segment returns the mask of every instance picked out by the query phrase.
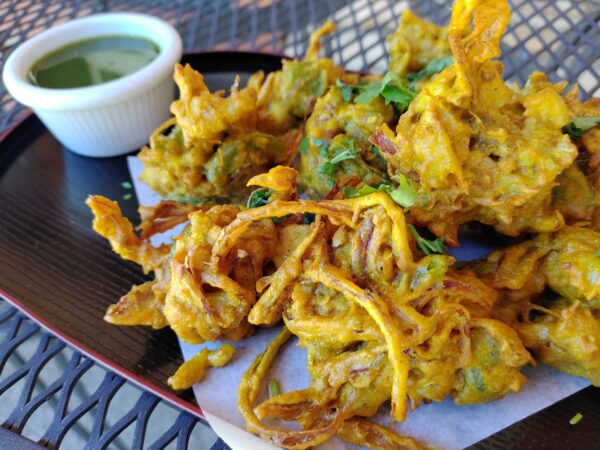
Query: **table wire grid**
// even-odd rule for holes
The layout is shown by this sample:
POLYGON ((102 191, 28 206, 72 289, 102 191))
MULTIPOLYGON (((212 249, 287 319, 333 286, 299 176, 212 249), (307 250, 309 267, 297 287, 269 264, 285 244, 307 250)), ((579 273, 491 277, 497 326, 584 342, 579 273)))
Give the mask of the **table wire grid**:
MULTIPOLYGON (((181 412, 150 394, 142 392, 118 376, 107 371, 45 332, 0 299, 0 424, 49 448, 168 448, 221 449, 226 447, 203 421, 181 412), (52 380, 47 376, 50 372, 62 374, 52 380), (49 418, 40 426, 40 416, 49 418)), ((337 24, 336 32, 325 39, 324 53, 348 69, 385 72, 387 64, 385 36, 394 30, 401 14, 408 7, 425 18, 441 24, 449 20, 451 2, 444 0, 419 1, 369 0, 342 1, 338 0, 235 0, 167 1, 87 0, 43 1, 1 0, 0 5, 0 70, 13 49, 27 39, 48 28, 75 18, 108 11, 135 11, 157 16, 173 24, 180 33, 187 51, 218 49, 268 52, 297 57, 303 56, 310 33, 328 18, 337 24)), ((552 81, 564 80, 579 84, 583 98, 600 95, 600 5, 597 1, 553 0, 511 0, 513 15, 502 45, 506 79, 523 84, 533 70, 545 71, 552 81)), ((0 134, 15 123, 26 110, 10 97, 2 84, 0 90, 0 134)))

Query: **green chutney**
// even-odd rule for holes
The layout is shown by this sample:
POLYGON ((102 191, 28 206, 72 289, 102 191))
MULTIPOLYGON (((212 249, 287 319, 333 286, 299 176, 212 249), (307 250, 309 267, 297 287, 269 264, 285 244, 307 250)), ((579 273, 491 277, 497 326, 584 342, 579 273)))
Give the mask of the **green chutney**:
POLYGON ((156 44, 142 38, 127 36, 102 36, 94 38, 75 42, 47 54, 34 64, 29 71, 29 78, 32 83, 41 87, 59 89, 83 87, 100 84, 117 79, 134 72, 149 64, 159 54, 159 49, 156 44))

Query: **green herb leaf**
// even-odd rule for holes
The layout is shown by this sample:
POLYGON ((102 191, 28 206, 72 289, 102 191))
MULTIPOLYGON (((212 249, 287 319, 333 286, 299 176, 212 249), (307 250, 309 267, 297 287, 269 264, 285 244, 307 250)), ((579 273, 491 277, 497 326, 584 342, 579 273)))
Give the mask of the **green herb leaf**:
POLYGON ((336 81, 336 86, 340 88, 342 97, 345 102, 349 102, 351 100, 352 94, 352 90, 353 92, 352 86, 346 85, 342 80, 338 79, 336 81))
POLYGON ((414 98, 415 94, 409 89, 403 86, 398 76, 392 72, 387 72, 381 82, 373 82, 362 85, 360 84, 354 86, 355 90, 363 91, 354 99, 355 103, 367 103, 371 101, 379 95, 383 97, 386 104, 394 103, 400 110, 405 110, 414 98))
POLYGON ((320 154, 325 157, 328 157, 329 147, 329 143, 325 140, 320 138, 312 137, 312 143, 320 150, 320 154))
POLYGON ((309 149, 310 144, 309 140, 307 136, 304 136, 300 143, 299 150, 301 154, 306 154, 306 153, 309 149))
POLYGON ((375 146, 372 146, 371 148, 371 152, 380 157, 381 157, 381 152, 379 148, 375 146))
POLYGON ((574 118, 571 122, 563 127, 562 131, 566 134, 570 135, 572 139, 576 139, 582 136, 586 132, 600 124, 600 117, 585 116, 587 117, 578 117, 574 118))
POLYGON ((268 188, 260 188, 253 191, 250 195, 247 202, 247 208, 253 208, 260 207, 268 204, 269 197, 270 197, 273 191, 268 188))
POLYGON ((377 188, 368 185, 364 185, 357 189, 348 186, 344 188, 344 194, 345 198, 355 198, 367 195, 378 192, 383 189, 383 185, 381 185, 377 188))
POLYGON ((413 99, 414 99, 415 95, 412 91, 402 85, 388 84, 381 91, 381 95, 384 99, 386 104, 394 103, 403 111, 407 109, 413 99))
POLYGON ((443 242, 443 238, 438 238, 432 241, 421 237, 415 227, 411 224, 407 224, 407 227, 415 240, 418 246, 425 255, 436 254, 443 254, 445 246, 443 242))
POLYGON ((133 186, 132 185, 129 181, 125 181, 121 182, 121 187, 125 189, 132 189, 133 186))
POLYGON ((407 180, 402 174, 395 175, 393 179, 399 183, 399 186, 395 188, 388 184, 382 184, 376 187, 365 185, 357 189, 350 187, 346 187, 344 190, 344 194, 346 198, 354 198, 382 191, 388 193, 394 202, 405 208, 408 208, 414 205, 418 197, 417 191, 414 185, 407 180))
POLYGON ((280 395, 281 391, 279 383, 276 379, 271 379, 269 385, 269 397, 272 398, 277 396, 280 395))
POLYGON ((341 162, 346 160, 355 159, 360 152, 360 148, 355 148, 353 140, 347 140, 346 143, 348 147, 335 155, 334 157, 329 160, 325 161, 317 170, 317 172, 326 175, 329 179, 329 183, 333 186, 335 179, 335 175, 337 171, 337 165, 341 162))
POLYGON ((581 413, 577 413, 569 420, 570 425, 575 425, 579 423, 582 420, 583 416, 581 413))
POLYGON ((596 256, 600 257, 600 250, 599 250, 595 253, 595 257, 596 256))
POLYGON ((122 198, 124 199, 122 200, 128 200, 132 198, 132 194, 130 193, 126 193, 128 194, 124 194, 122 198))
POLYGON ((355 85, 355 89, 362 91, 359 95, 355 97, 354 102, 357 103, 369 103, 380 94, 382 87, 382 83, 378 82, 372 82, 364 85, 355 85))
POLYGON ((414 205, 418 197, 417 188, 402 174, 400 173, 391 178, 397 182, 399 186, 395 189, 389 193, 393 200, 398 204, 404 207, 404 208, 408 208, 414 205))
POLYGON ((413 83, 427 77, 431 76, 440 72, 453 63, 453 58, 450 56, 443 58, 433 60, 423 69, 417 73, 411 74, 406 75, 406 78, 413 83))

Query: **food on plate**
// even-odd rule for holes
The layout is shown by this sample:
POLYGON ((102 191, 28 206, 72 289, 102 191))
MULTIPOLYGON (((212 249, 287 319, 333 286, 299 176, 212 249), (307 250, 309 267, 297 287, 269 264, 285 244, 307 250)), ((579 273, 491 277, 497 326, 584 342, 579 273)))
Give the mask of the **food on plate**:
POLYGON ((311 112, 317 98, 323 95, 329 86, 345 74, 329 59, 319 57, 321 37, 333 31, 334 25, 329 22, 313 34, 304 61, 283 61, 283 68, 266 76, 261 71, 251 77, 246 87, 240 88, 237 78, 228 97, 221 91, 211 93, 205 83, 203 76, 188 66, 176 65, 174 77, 180 91, 180 98, 172 104, 171 111, 175 116, 156 130, 150 138, 150 145, 140 151, 139 158, 144 164, 141 179, 162 196, 179 201, 197 203, 220 199, 241 201, 250 193, 245 184, 251 177, 277 165, 291 165, 297 155, 302 135, 301 125, 311 112))
MULTIPOLYGON (((405 420, 409 408, 451 396, 458 405, 498 399, 510 391, 518 391, 525 380, 518 370, 531 359, 512 327, 490 317, 498 293, 476 278, 472 271, 452 269, 453 258, 444 254, 423 254, 406 224, 402 208, 383 191, 351 199, 313 201, 297 199, 295 170, 278 167, 249 181, 271 191, 265 205, 249 209, 224 204, 190 213, 190 225, 172 245, 171 254, 164 263, 161 294, 152 303, 152 314, 162 299, 164 319, 181 338, 192 343, 225 339, 237 341, 250 334, 255 326, 271 326, 284 319, 285 335, 294 334, 308 354, 311 387, 302 391, 284 393, 253 406, 262 380, 277 350, 261 355, 247 376, 251 381, 241 383, 239 408, 250 429, 276 444, 289 448, 308 448, 333 436, 345 420, 374 415, 382 403, 391 399, 393 419, 405 420), (304 430, 291 432, 274 430, 260 423, 266 417, 298 421, 304 430)), ((120 250, 119 237, 133 228, 113 210, 95 208, 97 224, 112 222, 120 228, 104 234, 120 250)), ((138 288, 134 287, 117 305, 122 305, 138 288)), ((93 197, 88 201, 92 206, 105 200, 93 197)), ((100 233, 110 228, 95 226, 100 233)))
POLYGON ((499 290, 501 299, 494 308, 494 316, 511 325, 518 333, 524 345, 534 353, 537 359, 564 372, 587 378, 596 386, 600 386, 600 233, 578 225, 566 227, 552 234, 540 234, 534 239, 491 253, 487 259, 476 266, 477 273, 499 290))
MULTIPOLYGON (((114 201, 91 195, 87 201, 94 214, 94 229, 109 240, 115 252, 154 273, 154 280, 135 286, 106 312, 105 320, 116 325, 170 326, 181 339, 192 344, 223 341, 238 342, 265 327, 281 326, 281 331, 256 358, 240 380, 237 408, 249 431, 278 446, 291 449, 311 448, 336 436, 349 443, 378 449, 425 448, 422 444, 369 421, 388 401, 394 421, 402 421, 418 406, 450 398, 457 406, 493 401, 520 390, 526 380, 520 369, 536 360, 600 384, 600 99, 579 101, 577 87, 565 91, 566 83, 551 84, 543 73, 533 73, 523 88, 502 80, 499 43, 511 15, 506 1, 456 0, 449 27, 437 27, 407 11, 389 40, 391 69, 384 75, 348 74, 320 55, 320 39, 335 28, 329 22, 313 34, 304 61, 284 61, 282 69, 267 76, 257 72, 243 89, 236 80, 229 96, 208 91, 201 74, 179 65, 174 73, 182 95, 171 107, 175 117, 158 129, 139 156, 145 165, 141 178, 160 194, 170 198, 153 207, 140 207, 139 236, 114 201), (306 353, 310 384, 304 389, 263 396, 271 367, 280 349, 294 336, 306 353), (478 261, 457 264, 444 245, 459 246, 458 227, 476 221, 518 240, 478 261), (154 248, 148 239, 187 221, 184 230, 169 243, 154 248), (297 423, 292 430, 273 420, 297 423)), ((173 389, 187 388, 202 379, 207 368, 224 366, 235 355, 232 344, 213 350, 204 349, 168 380, 173 389)))
POLYGON ((455 63, 446 68, 420 90, 405 114, 400 117, 395 133, 384 123, 371 139, 387 162, 390 175, 402 174, 418 186, 418 199, 410 211, 414 222, 423 225, 452 245, 458 244, 457 231, 460 224, 477 221, 490 225, 503 234, 518 235, 524 232, 550 232, 564 225, 563 216, 551 204, 552 190, 559 175, 572 164, 577 155, 577 149, 562 129, 573 117, 559 89, 534 74, 523 90, 506 84, 501 78, 502 64, 494 59, 500 55, 499 42, 508 22, 510 12, 506 1, 455 2, 447 36, 455 63))
POLYGON ((181 365, 173 376, 168 379, 168 384, 174 389, 179 390, 189 388, 203 379, 205 371, 207 367, 221 367, 228 363, 234 354, 235 350, 233 346, 229 344, 225 344, 215 350, 203 349, 192 358, 181 365))

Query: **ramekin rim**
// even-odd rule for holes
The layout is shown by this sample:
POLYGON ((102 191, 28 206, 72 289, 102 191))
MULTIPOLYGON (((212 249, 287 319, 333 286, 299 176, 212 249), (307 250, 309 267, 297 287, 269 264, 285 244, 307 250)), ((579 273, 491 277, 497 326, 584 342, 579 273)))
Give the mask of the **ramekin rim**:
MULTIPOLYGON (((3 81, 10 94, 18 101, 33 109, 38 108, 48 110, 75 110, 95 108, 130 99, 150 89, 168 77, 172 76, 174 66, 179 60, 182 54, 182 41, 174 27, 161 19, 147 14, 131 12, 113 12, 111 13, 99 13, 70 21, 44 31, 24 42, 9 55, 3 71, 3 81), (50 38, 63 35, 83 24, 93 24, 110 25, 111 21, 121 24, 144 24, 162 32, 161 36, 144 36, 134 30, 128 34, 150 40, 159 47, 159 53, 155 59, 142 68, 118 79, 92 86, 64 89, 52 89, 40 87, 31 83, 21 69, 27 63, 28 69, 36 62, 29 58, 37 44, 50 38)), ((111 31, 105 29, 86 36, 76 36, 69 42, 100 36, 110 35, 111 31)), ((43 54, 49 53, 65 44, 61 44, 43 54)))

